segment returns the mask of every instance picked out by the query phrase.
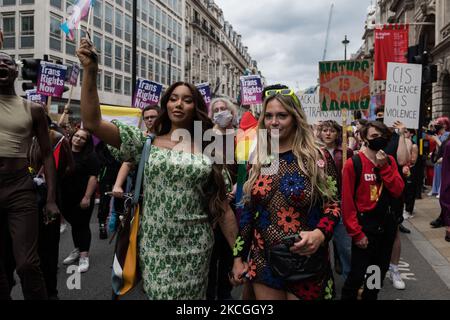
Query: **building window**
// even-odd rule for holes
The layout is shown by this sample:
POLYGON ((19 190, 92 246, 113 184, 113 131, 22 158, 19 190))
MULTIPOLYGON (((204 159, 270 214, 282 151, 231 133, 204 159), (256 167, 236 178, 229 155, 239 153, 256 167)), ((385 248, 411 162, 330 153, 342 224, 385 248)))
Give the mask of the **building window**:
POLYGON ((105 66, 112 67, 112 50, 113 43, 112 45, 112 40, 108 38, 105 38, 104 44, 105 46, 104 50, 105 52, 105 63, 104 61, 105 66))
POLYGON ((34 0, 21 0, 21 4, 23 5, 34 4, 34 0))
POLYGON ((150 25, 151 26, 153 27, 154 26, 155 18, 155 5, 151 2, 150 1, 149 10, 149 17, 148 21, 150 25))
POLYGON ((112 29, 113 21, 113 7, 107 3, 105 3, 105 31, 111 34, 113 34, 113 27, 112 29))
POLYGON ((94 26, 95 26, 100 29, 102 29, 102 13, 103 5, 101 1, 95 1, 94 6, 94 26))
POLYGON ((122 70, 122 45, 118 43, 116 43, 115 48, 115 69, 118 70, 122 70))
POLYGON ((147 50, 148 31, 148 29, 143 23, 141 26, 141 39, 140 37, 141 42, 140 45, 143 50, 147 50))
POLYGON ((143 54, 141 54, 140 61, 141 73, 140 71, 141 77, 142 77, 146 79, 147 77, 147 57, 143 54))
POLYGON ((125 45, 124 54, 124 70, 125 72, 130 73, 131 71, 131 48, 126 46, 125 45))
POLYGON ((148 0, 140 0, 142 1, 141 6, 141 19, 146 23, 147 21, 149 5, 148 0))
POLYGON ((154 41, 155 43, 154 39, 155 35, 153 31, 150 28, 149 32, 148 45, 148 52, 149 50, 151 54, 152 53, 154 52, 154 41))
POLYGON ((116 75, 115 78, 115 86, 114 84, 115 89, 115 93, 120 94, 122 94, 122 84, 123 80, 122 76, 118 75, 116 75))
POLYGON ((130 44, 132 41, 132 19, 130 16, 126 15, 125 16, 125 41, 129 42, 130 44))
POLYGON ((167 32, 167 14, 164 12, 162 12, 161 30, 163 34, 166 34, 167 32))
POLYGON ((105 72, 104 79, 104 91, 111 92, 112 92, 112 74, 105 72))
POLYGON ((148 66, 148 79, 152 80, 153 78, 154 80, 154 59, 153 57, 149 57, 148 66))
POLYGON ((50 0, 50 5, 61 10, 62 8, 62 1, 60 0, 50 0))
POLYGON ((129 11, 130 13, 132 10, 132 4, 131 0, 125 0, 125 9, 129 11))
POLYGON ((50 48, 57 51, 61 51, 61 31, 60 26, 62 23, 62 18, 57 16, 51 15, 50 20, 50 48))
POLYGON ((34 14, 32 13, 21 13, 21 35, 20 48, 34 48, 34 14))
POLYGON ((76 56, 76 51, 77 37, 75 32, 75 37, 73 41, 71 41, 67 36, 66 39, 66 54, 74 56, 76 56))
POLYGON ((160 50, 161 52, 161 37, 157 34, 155 34, 155 55, 159 57, 160 57, 161 53, 160 50))
POLYGON ((156 6, 155 15, 155 27, 157 30, 161 30, 161 9, 157 7, 156 6))
POLYGON ((157 59, 155 62, 155 81, 159 83, 161 82, 160 67, 160 63, 157 59))
POLYGON ((122 39, 123 35, 123 16, 122 12, 118 11, 116 11, 115 18, 115 33, 116 37, 118 37, 122 39))
POLYGON ((15 44, 15 18, 14 13, 10 13, 12 14, 5 14, 2 16, 3 22, 4 41, 3 45, 3 49, 15 49, 16 45, 15 44))
POLYGON ((94 33, 93 39, 93 43, 95 47, 98 54, 98 60, 99 64, 102 64, 102 54, 103 50, 102 45, 102 37, 100 34, 96 33, 94 33))
POLYGON ((125 78, 124 81, 124 93, 126 96, 130 96, 131 94, 131 79, 129 78, 125 78))

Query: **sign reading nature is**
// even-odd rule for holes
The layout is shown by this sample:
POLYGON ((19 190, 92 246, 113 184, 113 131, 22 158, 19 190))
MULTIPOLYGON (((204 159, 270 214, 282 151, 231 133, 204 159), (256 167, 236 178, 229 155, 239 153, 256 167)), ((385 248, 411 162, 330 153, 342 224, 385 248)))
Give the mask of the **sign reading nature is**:
POLYGON ((356 110, 367 110, 370 105, 370 62, 367 60, 350 60, 346 61, 319 62, 320 82, 320 102, 322 111, 333 111, 346 109, 351 111, 356 110))

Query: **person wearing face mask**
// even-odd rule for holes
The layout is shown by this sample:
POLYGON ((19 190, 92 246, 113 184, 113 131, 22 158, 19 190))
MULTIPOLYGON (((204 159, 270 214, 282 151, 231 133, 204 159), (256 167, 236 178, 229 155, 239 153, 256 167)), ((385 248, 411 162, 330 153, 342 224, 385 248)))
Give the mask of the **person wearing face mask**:
POLYGON ((390 131, 382 122, 374 121, 362 128, 360 134, 367 147, 357 155, 347 161, 344 166, 342 186, 342 216, 348 233, 352 239, 352 248, 351 269, 342 290, 342 300, 356 300, 360 287, 365 284, 361 299, 374 300, 378 297, 379 289, 369 288, 365 282, 366 271, 369 266, 379 266, 381 273, 381 279, 383 280, 388 270, 394 241, 397 230, 396 219, 390 207, 393 199, 398 198, 402 195, 404 184, 397 167, 394 157, 386 154, 383 150, 388 145, 391 135, 390 131), (357 172, 358 163, 361 171, 357 172))
MULTIPOLYGON (((216 227, 214 231, 214 235, 215 241, 211 258, 208 279, 207 300, 228 300, 232 298, 231 295, 232 287, 228 277, 228 273, 231 269, 233 264, 233 255, 231 250, 221 229, 216 227)), ((237 121, 237 110, 233 103, 226 98, 217 98, 212 100, 211 105, 211 118, 215 124, 214 128, 215 132, 223 137, 223 151, 221 151, 225 156, 230 153, 227 157, 234 160, 234 150, 227 150, 227 139, 231 139, 235 141, 237 121)), ((227 191, 228 199, 233 202, 235 195, 235 188, 233 188, 237 181, 237 164, 230 164, 227 162, 225 168, 230 183, 227 191)), ((233 204, 231 209, 235 209, 233 204)))

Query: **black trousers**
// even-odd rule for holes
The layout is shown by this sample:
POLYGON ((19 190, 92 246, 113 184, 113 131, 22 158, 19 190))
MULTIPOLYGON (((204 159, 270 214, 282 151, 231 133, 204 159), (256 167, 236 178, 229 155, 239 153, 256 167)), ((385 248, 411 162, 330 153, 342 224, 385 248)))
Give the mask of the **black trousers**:
POLYGON ((359 289, 364 285, 362 300, 377 300, 380 288, 369 288, 367 280, 371 280, 365 276, 372 276, 366 272, 369 266, 378 266, 380 273, 380 283, 382 288, 384 279, 389 268, 393 245, 397 230, 397 224, 392 215, 390 215, 388 220, 384 226, 384 231, 379 234, 366 234, 369 241, 368 249, 362 249, 353 244, 352 248, 351 269, 342 290, 342 300, 356 300, 357 298, 359 289))
POLYGON ((411 169, 411 174, 410 176, 406 178, 405 185, 404 193, 405 205, 405 210, 410 213, 412 213, 414 209, 416 197, 417 185, 419 183, 418 176, 417 168, 418 167, 414 166, 411 169))
POLYGON ((66 221, 70 223, 72 231, 72 236, 75 248, 77 248, 82 252, 89 252, 91 241, 92 236, 90 228, 90 222, 94 206, 94 198, 92 198, 90 207, 86 209, 81 209, 80 204, 68 204, 64 203, 64 207, 63 214, 66 221))
POLYGON ((105 224, 108 217, 110 211, 111 197, 107 195, 104 194, 107 192, 113 191, 112 190, 114 184, 110 182, 100 182, 99 187, 100 197, 100 201, 98 209, 98 213, 97 215, 99 224, 105 224))
POLYGON ((12 241, 12 250, 16 266, 17 273, 21 281, 23 294, 25 299, 47 299, 47 293, 42 273, 40 267, 40 262, 38 254, 38 244, 39 218, 37 204, 36 191, 31 176, 27 169, 22 171, 0 176, 0 214, 1 218, 6 219, 7 228, 0 228, 0 266, 0 299, 10 299, 10 284, 8 280, 8 271, 6 267, 8 256, 8 248, 6 248, 8 235, 8 231, 12 241))

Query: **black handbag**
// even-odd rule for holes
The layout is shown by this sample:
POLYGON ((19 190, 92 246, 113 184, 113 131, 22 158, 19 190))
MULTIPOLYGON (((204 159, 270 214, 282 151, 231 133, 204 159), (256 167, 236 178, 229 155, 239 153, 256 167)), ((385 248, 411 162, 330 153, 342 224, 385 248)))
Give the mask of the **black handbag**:
POLYGON ((294 282, 304 280, 315 276, 324 271, 326 267, 326 260, 323 255, 325 248, 321 246, 316 253, 311 256, 303 256, 290 252, 290 247, 292 247, 297 236, 291 236, 286 238, 285 238, 279 243, 269 248, 268 253, 268 263, 274 274, 275 275, 288 282, 294 282))

